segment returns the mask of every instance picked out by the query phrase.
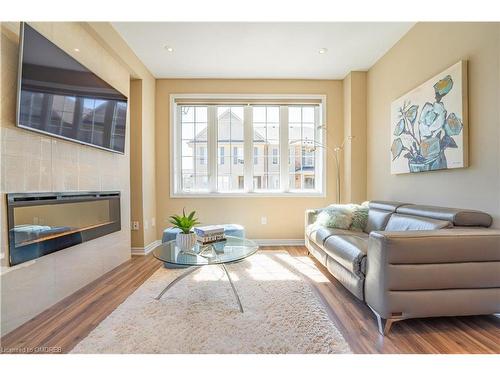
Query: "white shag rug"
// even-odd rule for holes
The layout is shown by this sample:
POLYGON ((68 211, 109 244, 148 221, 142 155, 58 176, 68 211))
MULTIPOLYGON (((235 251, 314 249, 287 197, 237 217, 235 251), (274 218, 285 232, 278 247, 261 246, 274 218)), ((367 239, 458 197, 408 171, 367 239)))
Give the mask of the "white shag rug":
POLYGON ((181 269, 169 270, 162 268, 157 271, 73 349, 71 353, 274 353, 351 353, 348 344, 328 316, 324 306, 306 280, 304 274, 310 273, 315 277, 321 277, 321 273, 308 258, 295 258, 284 252, 266 252, 258 253, 241 262, 227 265, 243 306, 244 313, 240 312, 229 283, 223 270, 218 266, 204 266, 182 280, 166 292, 160 301, 154 299, 166 285, 185 270, 181 269))

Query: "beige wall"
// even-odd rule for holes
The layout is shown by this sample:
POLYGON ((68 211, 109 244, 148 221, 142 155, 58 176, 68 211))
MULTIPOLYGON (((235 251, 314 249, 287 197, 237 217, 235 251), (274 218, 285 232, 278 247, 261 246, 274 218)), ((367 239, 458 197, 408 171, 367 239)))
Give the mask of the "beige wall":
MULTIPOLYGON (((0 211, 2 240, 0 244, 1 248, 1 336, 123 262, 130 258, 130 172, 129 147, 130 133, 127 126, 125 155, 113 153, 24 130, 15 126, 15 108, 18 56, 19 23, 1 23, 1 93, 0 142, 1 148, 0 211), (8 256, 5 193, 39 191, 74 191, 79 190, 121 190, 121 231, 12 267, 8 267, 8 256)), ((128 96, 130 75, 126 68, 95 38, 80 23, 29 23, 35 28, 122 93, 128 96), (80 52, 75 52, 73 48, 79 48, 80 52)))
MULTIPOLYGON (((132 156, 130 160, 130 164, 131 172, 130 176, 131 194, 131 221, 138 221, 141 229, 144 223, 143 216, 143 199, 142 152, 142 87, 142 80, 136 78, 130 82, 130 132, 132 141, 130 144, 130 151, 132 156)), ((144 230, 131 230, 131 243, 132 247, 139 247, 144 246, 144 230)))
POLYGON ((156 181, 155 148, 155 90, 156 80, 109 22, 90 22, 81 25, 85 30, 109 50, 112 56, 126 68, 135 82, 131 86, 130 106, 135 112, 131 114, 131 128, 133 133, 131 145, 131 189, 132 199, 131 216, 133 220, 139 222, 140 230, 132 232, 132 246, 140 250, 157 239, 156 209, 156 181))
POLYGON ((319 94, 327 95, 327 144, 330 146, 339 142, 343 135, 343 126, 342 81, 323 80, 158 80, 156 86, 156 139, 157 191, 158 237, 164 228, 168 226, 168 216, 181 211, 184 206, 188 210, 197 210, 200 220, 204 223, 238 223, 244 225, 249 238, 260 239, 303 239, 304 225, 304 209, 309 208, 322 207, 335 201, 335 177, 333 172, 334 162, 330 154, 327 163, 327 198, 284 197, 264 198, 255 197, 243 198, 194 198, 188 199, 170 198, 170 186, 169 95, 175 93, 232 93, 319 94), (262 216, 267 216, 268 225, 259 224, 262 216))
POLYGON ((343 154, 343 165, 344 167, 341 202, 346 203, 361 203, 366 200, 366 124, 366 72, 350 72, 345 78, 343 82, 344 94, 344 138, 345 144, 343 154), (352 140, 347 139, 348 136, 353 136, 352 140))
POLYGON ((499 150, 500 132, 499 96, 500 84, 499 47, 500 27, 498 23, 418 23, 385 55, 368 71, 368 104, 367 108, 368 124, 368 175, 367 183, 369 199, 383 199, 480 209, 492 214, 495 220, 494 225, 500 228, 500 154, 499 150), (469 142, 469 168, 416 174, 390 175, 390 104, 395 99, 461 59, 468 60, 469 142))
POLYGON ((143 227, 144 237, 143 246, 146 246, 157 240, 157 233, 156 212, 157 208, 156 201, 157 198, 156 193, 156 151, 155 146, 156 142, 155 125, 155 100, 156 80, 150 75, 142 80, 143 86, 142 91, 143 95, 142 100, 142 108, 143 112, 142 125, 142 174, 143 182, 142 186, 143 194, 143 218, 144 222, 143 227))
POLYGON ((131 111, 131 153, 131 194, 132 198, 131 205, 131 219, 139 222, 139 230, 132 230, 132 247, 140 251, 157 239, 156 226, 156 175, 155 152, 155 80, 152 76, 140 75, 145 78, 131 80, 131 93, 130 97, 131 111))

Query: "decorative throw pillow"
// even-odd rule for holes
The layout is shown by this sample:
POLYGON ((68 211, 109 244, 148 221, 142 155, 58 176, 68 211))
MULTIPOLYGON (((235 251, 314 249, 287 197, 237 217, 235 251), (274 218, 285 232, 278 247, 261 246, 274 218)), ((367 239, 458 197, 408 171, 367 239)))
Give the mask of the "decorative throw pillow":
POLYGON ((355 205, 353 215, 351 226, 349 229, 351 230, 358 231, 364 231, 365 228, 367 224, 368 218, 368 210, 369 212, 368 202, 365 202, 361 205, 355 205))
POLYGON ((347 229, 351 226, 352 220, 352 214, 351 210, 347 206, 349 205, 332 205, 323 209, 318 215, 315 224, 320 226, 332 228, 343 229, 347 229))
POLYGON ((316 219, 315 225, 332 228, 350 230, 359 231, 363 231, 367 223, 368 215, 368 205, 364 203, 362 205, 352 204, 337 204, 331 205, 323 209, 318 215, 316 219))

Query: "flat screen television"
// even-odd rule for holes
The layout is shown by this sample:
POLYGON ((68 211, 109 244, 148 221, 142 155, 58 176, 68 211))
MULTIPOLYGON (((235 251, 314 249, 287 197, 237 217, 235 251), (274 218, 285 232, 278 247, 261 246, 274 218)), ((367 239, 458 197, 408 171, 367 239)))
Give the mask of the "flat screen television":
POLYGON ((17 123, 19 127, 111 151, 124 154, 125 144, 127 104, 127 97, 122 94, 77 61, 26 23, 21 23, 19 59, 19 75, 17 105, 17 123))

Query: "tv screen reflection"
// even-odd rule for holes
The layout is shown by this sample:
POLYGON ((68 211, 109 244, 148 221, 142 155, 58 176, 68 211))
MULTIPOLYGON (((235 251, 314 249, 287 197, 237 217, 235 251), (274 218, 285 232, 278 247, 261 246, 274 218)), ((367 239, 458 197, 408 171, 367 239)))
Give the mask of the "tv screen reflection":
POLYGON ((18 114, 18 126, 110 150, 123 153, 125 146, 126 118, 127 114, 127 98, 63 51, 28 25, 23 23, 23 32, 20 91, 18 114))

